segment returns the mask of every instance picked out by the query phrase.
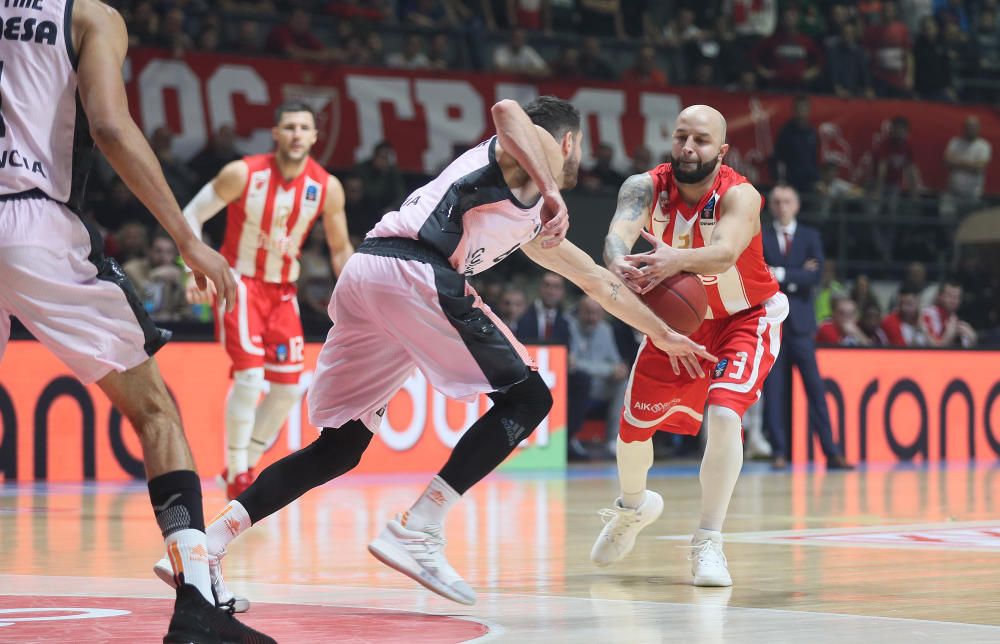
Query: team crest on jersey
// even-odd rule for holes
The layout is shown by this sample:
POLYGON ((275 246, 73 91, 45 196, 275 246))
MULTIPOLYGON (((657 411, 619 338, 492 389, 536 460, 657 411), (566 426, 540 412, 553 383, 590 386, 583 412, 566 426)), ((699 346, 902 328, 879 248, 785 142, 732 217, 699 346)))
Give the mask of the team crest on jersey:
POLYGON ((669 191, 661 191, 659 198, 659 205, 662 215, 667 223, 669 223, 670 216, 669 213, 669 191))
POLYGON ((289 350, 287 345, 282 344, 277 346, 276 351, 276 358, 278 362, 284 362, 288 360, 289 354, 289 350))
POLYGON ((305 201, 316 201, 318 198, 318 190, 317 186, 313 185, 309 185, 306 189, 305 196, 305 201))
POLYGON ((714 225, 716 218, 716 207, 718 199, 718 194, 714 192, 712 196, 701 211, 699 217, 701 225, 714 225))
POLYGON ((713 376, 715 379, 722 378, 728 366, 729 362, 728 358, 722 358, 716 365, 714 369, 713 376))

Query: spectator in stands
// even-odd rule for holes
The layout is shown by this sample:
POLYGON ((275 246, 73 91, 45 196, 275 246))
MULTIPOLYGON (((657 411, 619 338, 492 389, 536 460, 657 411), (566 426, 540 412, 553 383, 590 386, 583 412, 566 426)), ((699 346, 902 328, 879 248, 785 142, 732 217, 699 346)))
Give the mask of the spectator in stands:
POLYGON ((923 324, 929 336, 931 346, 940 347, 954 347, 959 346, 966 348, 975 346, 977 339, 977 333, 968 323, 959 319, 957 314, 962 302, 962 285, 955 280, 947 279, 940 284, 935 302, 932 306, 926 308, 921 312, 923 324))
POLYGON ((883 319, 881 308, 878 302, 873 299, 868 302, 863 309, 857 325, 862 334, 867 338, 869 342, 868 346, 884 347, 889 345, 889 341, 885 333, 881 327, 883 319))
POLYGON ((817 322, 824 322, 832 316, 832 300, 845 294, 845 287, 837 278, 835 260, 827 258, 824 263, 821 279, 817 291, 815 303, 815 317, 817 322))
POLYGON ((382 141, 375 146, 372 157, 358 165, 356 173, 363 183, 365 194, 370 200, 376 210, 383 214, 394 208, 404 196, 405 190, 405 184, 401 173, 396 163, 395 151, 391 143, 387 141, 382 141))
POLYGON ((591 36, 612 37, 620 39, 625 39, 624 19, 621 8, 621 0, 577 0, 576 9, 579 16, 579 29, 580 33, 591 36))
POLYGON ((425 52, 425 42, 422 34, 412 33, 405 38, 403 51, 390 53, 386 58, 386 62, 387 66, 400 69, 429 69, 431 65, 430 61, 425 52))
POLYGON ((165 12, 159 31, 156 46, 170 50, 175 57, 180 57, 196 48, 193 40, 185 31, 185 17, 183 9, 179 7, 173 7, 165 12))
POLYGON ((965 120, 963 136, 954 136, 947 145, 944 156, 944 160, 949 172, 947 189, 940 199, 940 211, 942 215, 951 218, 957 214, 965 214, 979 206, 983 194, 986 170, 991 160, 992 148, 990 142, 980 136, 980 122, 976 116, 970 115, 965 120))
POLYGON ((576 0, 543 0, 543 28, 546 34, 561 33, 576 33, 579 21, 579 16, 576 10, 576 0))
POLYGON ((921 32, 916 42, 914 56, 915 67, 914 88, 920 97, 930 100, 956 101, 956 95, 953 87, 952 70, 947 49, 940 35, 938 24, 934 18, 926 17, 921 24, 921 32))
POLYGON ((951 90, 955 97, 954 101, 958 101, 958 86, 960 79, 976 69, 975 50, 969 35, 960 28, 957 23, 946 21, 943 27, 942 40, 948 60, 952 81, 951 90))
POLYGON ((625 180, 624 176, 613 168, 614 149, 608 143, 600 143, 597 148, 593 165, 588 169, 580 172, 580 186, 585 190, 591 192, 617 191, 625 180))
POLYGON ((571 361, 573 371, 585 376, 589 386, 572 392, 576 397, 567 400, 567 430, 570 443, 570 456, 585 455, 586 451, 576 437, 587 418, 598 416, 602 418, 606 416, 608 403, 614 396, 619 385, 628 374, 628 369, 619 354, 611 325, 607 322, 603 308, 593 299, 585 297, 577 304, 575 316, 568 318, 571 337, 571 361))
MULTIPOLYGON (((726 14, 720 14, 715 22, 714 30, 705 34, 703 40, 699 43, 700 55, 703 61, 709 61, 713 65, 712 78, 717 79, 724 85, 737 82, 741 73, 745 71, 753 72, 753 66, 750 60, 750 48, 745 38, 740 38, 733 28, 731 17, 726 14)), ((698 73, 696 68, 696 78, 698 73)))
POLYGON ((173 150, 173 134, 167 126, 161 126, 154 131, 150 141, 151 147, 161 165, 167 182, 177 200, 181 203, 186 203, 194 194, 197 185, 197 175, 176 157, 173 150))
POLYGON ((855 279, 852 285, 850 293, 850 298, 855 304, 858 311, 862 312, 872 303, 879 304, 872 291, 870 278, 864 274, 860 274, 855 279))
POLYGON ((198 35, 196 45, 199 52, 217 52, 221 50, 222 44, 222 36, 219 26, 211 25, 203 28, 198 35))
POLYGON ((579 56, 578 61, 581 74, 584 79, 600 81, 612 81, 617 79, 617 72, 605 61, 600 40, 596 37, 591 36, 584 39, 582 52, 579 56))
POLYGON ((899 7, 899 12, 910 33, 919 33, 921 21, 926 17, 933 16, 935 3, 940 0, 900 0, 899 7))
POLYGON ((822 51, 814 40, 798 32, 799 10, 791 5, 783 9, 781 29, 773 35, 760 42, 754 49, 753 56, 758 75, 766 81, 768 87, 787 90, 804 90, 814 85, 822 70, 824 57, 822 51))
POLYGON ((543 14, 543 5, 546 3, 542 0, 507 0, 505 3, 507 11, 507 20, 509 27, 525 29, 537 32, 541 31, 544 25, 543 14))
POLYGON ((556 273, 546 272, 540 281, 538 297, 528 309, 518 322, 516 336, 523 342, 570 345, 570 334, 568 321, 562 309, 565 301, 565 285, 564 278, 556 273))
POLYGON ((129 42, 130 46, 139 46, 145 44, 158 42, 160 37, 160 18, 151 1, 139 1, 133 8, 128 20, 129 42))
POLYGON ((894 226, 878 219, 880 210, 893 218, 898 210, 901 196, 905 192, 915 196, 920 188, 919 172, 915 163, 913 149, 909 137, 909 122, 904 116, 897 116, 892 119, 888 136, 883 139, 874 152, 874 158, 876 166, 874 188, 870 205, 873 218, 872 231, 873 238, 884 259, 891 259, 897 231, 894 226))
MULTIPOLYGON (((109 185, 105 200, 97 210, 97 219, 108 228, 115 228, 122 222, 136 222, 146 220, 152 216, 120 179, 114 177, 109 185)), ((110 255, 120 259, 113 250, 110 255)), ((142 250, 145 252, 145 245, 142 250)))
POLYGON ((580 54, 578 48, 567 45, 561 49, 558 58, 551 65, 552 75, 557 78, 562 79, 578 79, 582 77, 583 73, 580 66, 580 54))
POLYGON ((352 244, 356 247, 360 244, 364 237, 378 222, 384 213, 376 207, 371 196, 366 194, 363 180, 358 176, 353 174, 345 176, 342 180, 345 197, 345 207, 352 244))
POLYGON ((142 259, 147 256, 149 244, 148 231, 144 224, 134 221, 127 221, 122 224, 114 235, 114 258, 122 265, 134 259, 142 259))
POLYGON ((798 195, 791 186, 779 185, 772 190, 768 198, 768 206, 774 216, 773 224, 762 226, 763 251, 764 257, 789 300, 789 315, 784 323, 781 348, 763 391, 765 423, 770 431, 775 468, 783 468, 787 464, 789 428, 788 402, 792 365, 798 367, 809 401, 809 424, 820 438, 829 468, 850 468, 833 441, 823 382, 818 370, 815 353, 816 318, 813 294, 823 270, 823 246, 817 231, 798 224, 797 217, 800 206, 798 195))
POLYGON ((510 34, 510 41, 495 48, 493 57, 495 69, 500 72, 533 76, 545 76, 549 74, 548 66, 537 51, 527 43, 527 36, 524 29, 516 28, 510 34))
POLYGON ((778 10, 778 0, 722 0, 722 13, 732 17, 734 31, 740 36, 746 38, 766 38, 773 34, 777 26, 778 10))
POLYGON ((235 142, 236 138, 234 128, 230 123, 219 126, 212 136, 205 148, 189 161, 188 166, 195 175, 197 185, 203 185, 212 180, 222 167, 231 161, 238 159, 242 156, 236 148, 235 142))
POLYGON ((445 33, 438 33, 432 37, 428 57, 430 68, 441 70, 457 69, 461 67, 453 50, 453 38, 445 33))
POLYGON ((951 23, 956 25, 962 31, 967 33, 971 31, 971 25, 968 13, 966 10, 964 0, 940 0, 934 3, 939 7, 936 11, 936 17, 939 23, 943 25, 951 23))
POLYGON ((695 45, 706 35, 697 25, 694 11, 689 8, 681 8, 676 14, 664 27, 662 36, 664 45, 674 50, 682 52, 689 52, 688 46, 695 45))
POLYGON ((312 32, 311 23, 311 13, 299 7, 293 9, 287 23, 274 26, 267 38, 266 48, 272 54, 303 61, 320 62, 333 62, 340 59, 340 51, 328 47, 312 32))
POLYGON ((903 98, 912 96, 914 65, 910 32, 904 23, 898 19, 898 8, 895 2, 887 1, 882 3, 882 14, 881 21, 868 27, 865 33, 864 41, 872 66, 872 75, 876 93, 883 97, 903 98))
POLYGON ((183 318, 188 308, 184 289, 185 279, 184 273, 177 263, 178 253, 173 240, 165 234, 159 234, 154 239, 148 254, 134 257, 123 265, 123 269, 131 281, 146 310, 155 321, 173 321, 183 318))
POLYGON ((919 298, 917 309, 919 310, 931 305, 937 293, 937 288, 929 283, 927 277, 927 269, 925 263, 918 261, 914 261, 907 265, 902 283, 902 289, 912 290, 918 294, 919 298))
POLYGON ((649 171, 653 166, 652 153, 648 147, 640 144, 635 147, 632 153, 628 170, 625 174, 628 176, 635 174, 643 174, 649 171))
POLYGON ((832 210, 842 201, 863 198, 864 190, 860 187, 840 177, 841 167, 836 161, 829 160, 823 163, 819 180, 815 186, 815 192, 820 198, 818 210, 816 214, 824 219, 828 219, 832 210))
POLYGON ((846 21, 840 28, 840 36, 833 41, 827 53, 828 72, 834 93, 839 97, 843 98, 865 96, 869 98, 874 97, 868 57, 860 44, 856 23, 846 21))
POLYGON ((256 20, 248 19, 240 21, 234 37, 227 42, 227 50, 240 54, 250 56, 260 55, 262 48, 261 37, 259 28, 259 24, 256 20))
POLYGON ((871 341, 865 333, 858 327, 858 307, 851 298, 836 298, 833 303, 833 310, 832 319, 820 325, 816 338, 816 343, 824 345, 857 346, 871 346, 871 341))
POLYGON ((628 82, 663 85, 667 85, 667 75, 657 66, 656 51, 652 45, 644 45, 637 51, 634 64, 630 68, 626 70, 622 76, 622 80, 628 82))
POLYGON ((450 2, 446 0, 403 0, 400 4, 402 22, 409 25, 428 29, 453 27, 457 25, 457 20, 450 2))
POLYGON ((882 328, 889 346, 923 347, 929 345, 929 337, 922 321, 920 297, 921 292, 919 288, 904 283, 900 288, 896 300, 896 309, 884 318, 882 328))
POLYGON ((516 336, 518 323, 528 309, 527 297, 522 289, 514 287, 509 287, 502 292, 497 308, 497 312, 501 319, 510 329, 516 336))
POLYGON ((810 122, 810 100, 805 95, 794 98, 793 109, 794 117, 785 124, 779 132, 775 143, 774 158, 778 181, 790 184, 799 194, 807 194, 813 191, 819 178, 818 162, 819 152, 819 138, 816 129, 810 122))

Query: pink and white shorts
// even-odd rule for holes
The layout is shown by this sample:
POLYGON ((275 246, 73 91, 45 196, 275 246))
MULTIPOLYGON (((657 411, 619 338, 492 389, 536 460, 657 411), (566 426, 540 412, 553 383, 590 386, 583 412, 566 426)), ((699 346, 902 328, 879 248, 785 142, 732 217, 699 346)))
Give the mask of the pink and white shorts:
POLYGON ((113 371, 125 371, 142 363, 165 343, 170 334, 155 327, 118 264, 102 255, 99 235, 92 231, 67 207, 36 192, 0 198, 0 360, 8 342, 11 316, 16 316, 33 335, 63 361, 84 384, 95 382, 113 371))
POLYGON ((358 418, 373 432, 377 430, 388 402, 417 367, 437 390, 452 399, 474 401, 480 394, 505 390, 528 377, 530 370, 537 368, 522 345, 452 266, 399 257, 366 253, 367 241, 348 261, 338 281, 329 308, 333 326, 320 353, 308 398, 310 423, 319 428, 336 427, 358 418))

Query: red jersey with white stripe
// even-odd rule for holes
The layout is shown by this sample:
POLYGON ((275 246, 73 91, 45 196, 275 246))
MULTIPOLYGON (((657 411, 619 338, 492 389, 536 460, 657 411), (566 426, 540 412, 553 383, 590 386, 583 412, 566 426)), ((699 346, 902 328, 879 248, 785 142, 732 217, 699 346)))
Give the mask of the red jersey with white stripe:
POLYGON ((290 181, 284 181, 273 153, 245 157, 243 161, 248 165, 248 179, 239 199, 228 206, 226 230, 221 253, 239 274, 271 283, 291 283, 297 280, 300 272, 299 257, 303 243, 321 213, 326 196, 329 175, 313 158, 308 158, 303 172, 290 181))
MULTIPOLYGON (((648 173, 653 178, 655 199, 650 224, 652 233, 662 238, 665 243, 675 248, 701 248, 710 244, 717 221, 726 214, 719 207, 723 196, 733 186, 748 183, 747 179, 728 166, 722 165, 713 184, 694 208, 684 202, 673 179, 671 163, 658 165, 648 173)), ((764 260, 761 233, 758 232, 733 266, 722 274, 700 276, 706 288, 709 305, 706 319, 723 318, 759 305, 777 293, 779 285, 764 260)))

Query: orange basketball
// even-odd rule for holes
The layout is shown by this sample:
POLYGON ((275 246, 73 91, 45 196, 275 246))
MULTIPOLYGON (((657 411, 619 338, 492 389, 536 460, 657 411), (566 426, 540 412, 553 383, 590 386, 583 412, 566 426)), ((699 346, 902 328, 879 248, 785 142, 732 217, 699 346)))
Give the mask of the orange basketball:
POLYGON ((707 293, 699 277, 690 273, 679 273, 662 281, 650 291, 640 297, 646 305, 674 330, 688 336, 696 330, 704 319, 708 308, 707 293))

